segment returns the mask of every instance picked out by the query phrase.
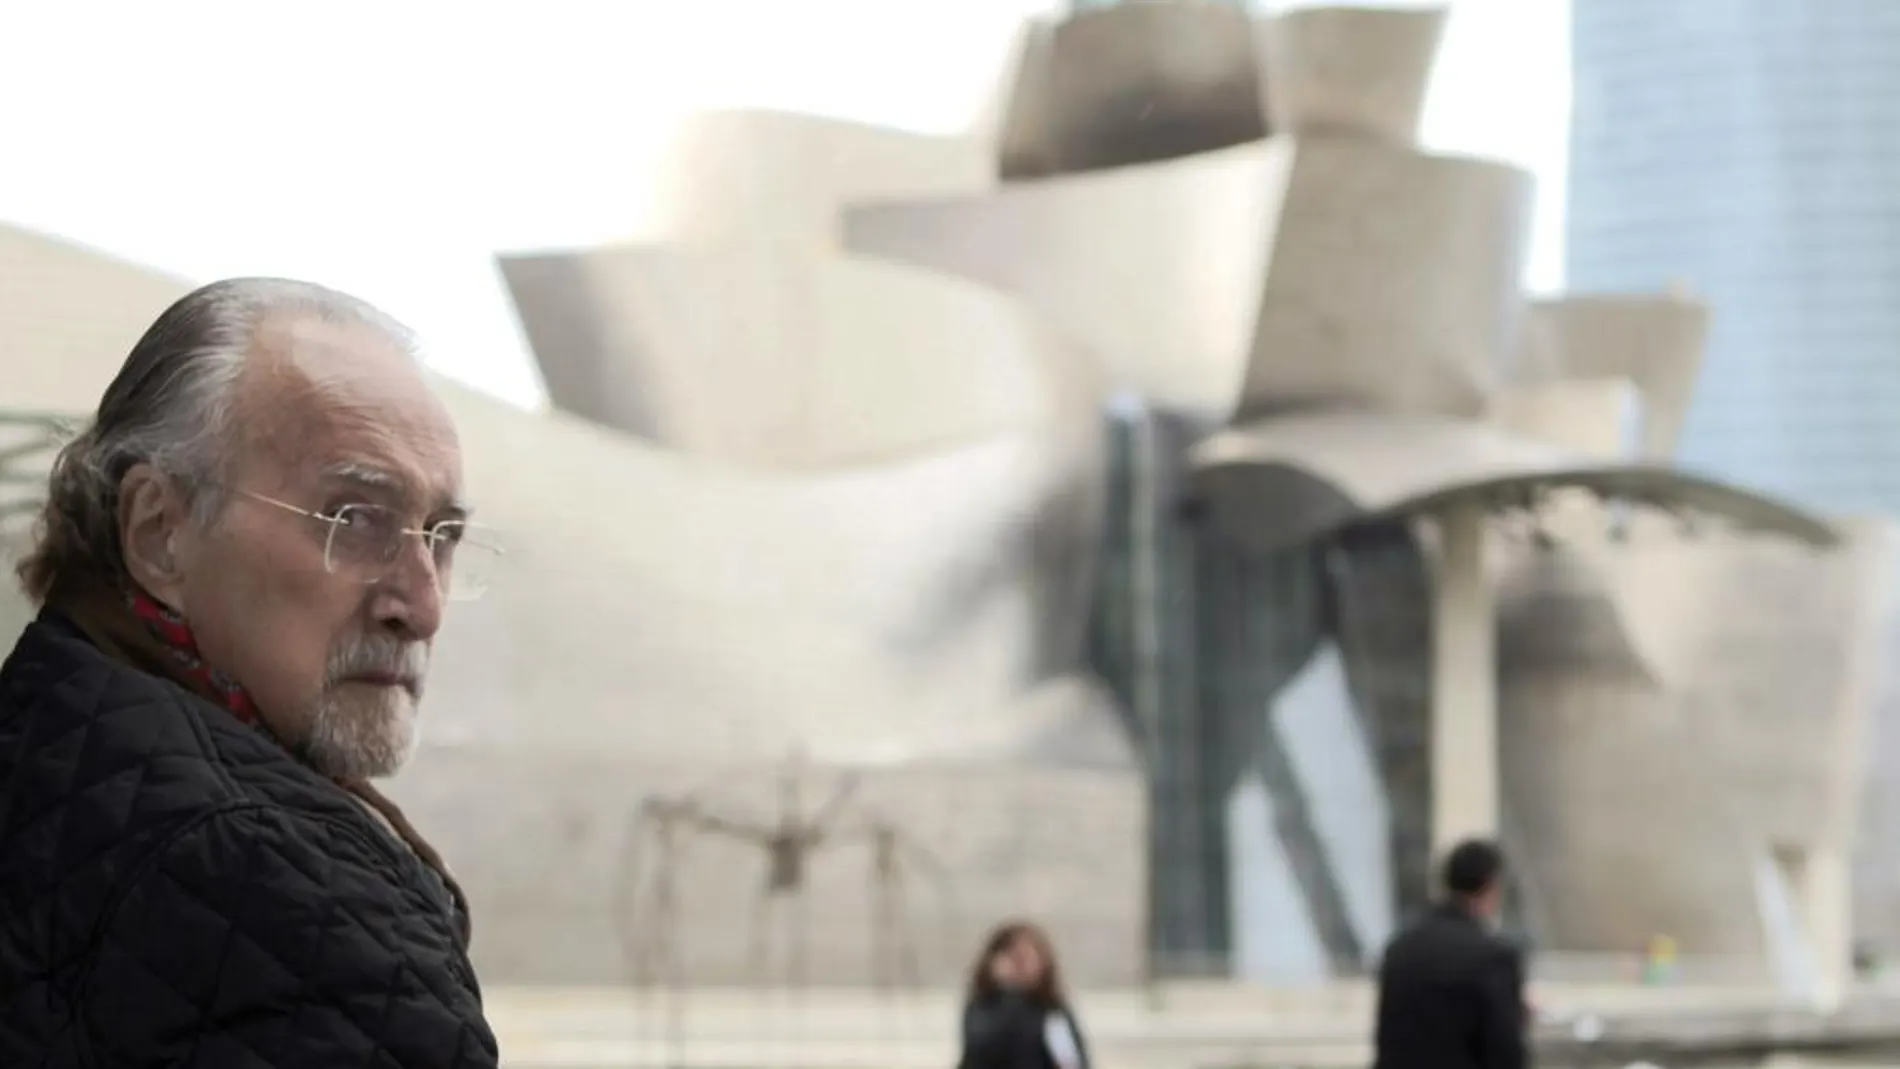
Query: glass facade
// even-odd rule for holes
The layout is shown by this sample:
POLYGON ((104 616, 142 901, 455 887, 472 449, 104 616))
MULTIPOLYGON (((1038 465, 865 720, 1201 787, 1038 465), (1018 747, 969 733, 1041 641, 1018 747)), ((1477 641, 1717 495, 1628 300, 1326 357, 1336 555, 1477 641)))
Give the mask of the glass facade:
POLYGON ((1900 198, 1900 4, 1879 0, 1790 3, 1766 0, 1572 0, 1574 107, 1569 184, 1567 280, 1575 291, 1653 290, 1681 282, 1710 301, 1714 314, 1708 357, 1680 450, 1685 463, 1831 511, 1900 511, 1900 198))
POLYGON ((1406 524, 1382 524, 1350 531, 1328 544, 1263 555, 1246 551, 1199 524, 1185 486, 1187 451, 1213 428, 1163 413, 1135 410, 1111 413, 1107 422, 1111 460, 1104 549, 1090 634, 1091 664, 1117 697, 1145 763, 1150 794, 1150 948, 1152 972, 1160 976, 1226 976, 1235 971, 1240 914, 1268 906, 1236 900, 1236 888, 1258 883, 1237 868, 1263 865, 1282 875, 1294 902, 1265 925, 1316 947, 1319 969, 1335 974, 1355 973, 1378 949, 1385 926, 1364 921, 1420 907, 1429 895, 1429 804, 1430 590, 1423 557, 1406 524), (1346 669, 1342 704, 1357 721, 1345 747, 1305 735, 1275 714, 1290 684, 1330 646, 1346 669), (1354 866, 1355 851, 1328 835, 1316 791, 1346 763, 1366 763, 1389 816, 1369 844, 1381 863, 1354 866), (1265 827, 1252 830, 1236 822, 1233 801, 1244 779, 1265 788, 1265 827))

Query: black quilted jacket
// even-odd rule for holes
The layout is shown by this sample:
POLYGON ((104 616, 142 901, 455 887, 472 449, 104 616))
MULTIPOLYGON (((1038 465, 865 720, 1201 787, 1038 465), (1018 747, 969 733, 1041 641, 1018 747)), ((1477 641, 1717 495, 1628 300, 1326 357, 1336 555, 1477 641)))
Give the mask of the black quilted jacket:
POLYGON ((271 1069, 468 1069, 497 1066, 496 1048, 443 882, 344 791, 306 769, 265 737, 185 690, 106 658, 68 622, 49 612, 28 629, 0 671, 0 1067, 271 1069))

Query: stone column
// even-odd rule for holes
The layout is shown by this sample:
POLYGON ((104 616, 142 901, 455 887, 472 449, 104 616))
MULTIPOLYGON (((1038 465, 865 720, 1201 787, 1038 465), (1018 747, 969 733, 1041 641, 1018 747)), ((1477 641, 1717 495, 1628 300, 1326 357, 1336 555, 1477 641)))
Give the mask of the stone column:
POLYGON ((1886 638, 1890 635, 1889 608, 1894 548, 1892 529, 1884 522, 1863 520, 1846 524, 1847 544, 1834 552, 1850 555, 1856 586, 1851 623, 1843 632, 1852 639, 1832 721, 1824 828, 1808 850, 1797 888, 1801 925, 1813 967, 1810 1000, 1823 1011, 1839 1008, 1854 981, 1853 949, 1855 932, 1852 848, 1860 835, 1862 792, 1869 766, 1866 754, 1882 684, 1886 638))
POLYGON ((1804 859, 1796 886, 1800 927, 1807 941, 1812 968, 1810 979, 1813 988, 1806 995, 1817 1010, 1830 1011, 1840 1008, 1853 979, 1852 947, 1853 943, 1852 872, 1848 851, 1830 843, 1812 850, 1804 859))
POLYGON ((1433 595, 1433 645, 1431 733, 1432 839, 1434 857, 1438 857, 1458 841, 1471 836, 1496 836, 1499 830, 1497 708, 1494 601, 1485 564, 1485 513, 1481 502, 1456 502, 1437 516, 1440 539, 1437 572, 1433 595))

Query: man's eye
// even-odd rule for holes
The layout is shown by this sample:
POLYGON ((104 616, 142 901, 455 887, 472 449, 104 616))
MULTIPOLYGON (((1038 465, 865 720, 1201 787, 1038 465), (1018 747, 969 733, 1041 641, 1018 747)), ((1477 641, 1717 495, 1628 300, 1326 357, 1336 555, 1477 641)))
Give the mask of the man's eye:
POLYGON ((367 529, 377 527, 381 519, 376 508, 358 503, 336 505, 320 514, 326 520, 336 525, 353 529, 367 529))

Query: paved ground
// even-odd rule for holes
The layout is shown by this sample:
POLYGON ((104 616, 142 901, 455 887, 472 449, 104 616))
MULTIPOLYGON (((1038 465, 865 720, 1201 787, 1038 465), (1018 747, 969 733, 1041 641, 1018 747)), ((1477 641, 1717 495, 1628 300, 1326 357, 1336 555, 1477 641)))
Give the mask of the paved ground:
MULTIPOLYGON (((501 989, 490 993, 490 1013, 512 1069, 631 1069, 650 1066, 775 1067, 786 1069, 936 1069, 955 1064, 956 993, 945 990, 896 994, 831 990, 809 992, 701 990, 670 999, 665 993, 599 989, 501 989)), ((1153 991, 1089 991, 1076 1000, 1101 1069, 1170 1069, 1247 1065, 1364 1066, 1371 993, 1363 984, 1343 983, 1304 989, 1261 989, 1230 985, 1175 985, 1153 991)), ((1778 1002, 1772 992, 1750 987, 1650 988, 1621 985, 1552 985, 1538 993, 1543 1010, 1553 1014, 1659 1015, 1765 1010, 1778 1002)))

